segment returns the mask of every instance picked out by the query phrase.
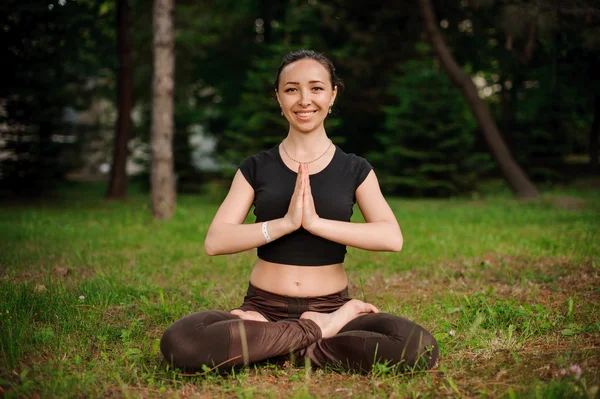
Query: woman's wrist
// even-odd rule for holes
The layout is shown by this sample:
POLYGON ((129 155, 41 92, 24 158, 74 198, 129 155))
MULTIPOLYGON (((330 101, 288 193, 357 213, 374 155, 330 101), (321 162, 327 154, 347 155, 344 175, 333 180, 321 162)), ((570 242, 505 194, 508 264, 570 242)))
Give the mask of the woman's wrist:
POLYGON ((304 223, 303 226, 307 231, 314 235, 319 236, 319 232, 323 224, 323 222, 327 219, 323 219, 317 216, 316 216, 312 218, 311 219, 310 223, 304 223))
POLYGON ((288 221, 284 218, 279 218, 281 219, 276 219, 266 222, 261 223, 261 227, 266 243, 277 239, 294 231, 293 225, 288 221))

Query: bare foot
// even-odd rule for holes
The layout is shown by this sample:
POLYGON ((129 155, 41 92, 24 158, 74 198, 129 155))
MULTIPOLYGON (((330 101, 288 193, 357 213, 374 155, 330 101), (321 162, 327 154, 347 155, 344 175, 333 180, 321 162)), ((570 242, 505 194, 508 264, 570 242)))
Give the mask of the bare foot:
POLYGON ((239 317, 244 320, 250 320, 264 322, 268 322, 268 321, 264 316, 259 313, 255 311, 243 311, 239 309, 235 309, 235 310, 230 311, 230 313, 239 317))
POLYGON ((335 312, 328 314, 309 311, 302 314, 300 318, 313 320, 321 329, 322 333, 322 338, 328 338, 337 334, 347 323, 363 314, 370 313, 379 313, 379 310, 375 306, 356 299, 352 299, 335 312))

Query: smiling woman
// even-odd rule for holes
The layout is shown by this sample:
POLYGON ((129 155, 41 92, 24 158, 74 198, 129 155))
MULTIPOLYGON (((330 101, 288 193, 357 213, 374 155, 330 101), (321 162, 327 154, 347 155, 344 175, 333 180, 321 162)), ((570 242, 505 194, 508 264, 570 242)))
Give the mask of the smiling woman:
POLYGON ((314 366, 334 365, 356 371, 369 372, 378 361, 405 370, 417 367, 431 368, 438 358, 438 344, 430 333, 415 323, 394 315, 381 313, 374 305, 350 298, 347 288, 348 280, 343 267, 347 246, 373 251, 401 251, 403 239, 397 220, 382 194, 373 168, 364 158, 345 153, 328 138, 324 124, 342 84, 331 61, 321 54, 306 49, 286 55, 278 71, 274 91, 282 113, 289 122, 288 134, 280 144, 244 160, 234 178, 230 190, 211 223, 205 242, 208 255, 230 254, 257 248, 258 257, 251 274, 247 293, 241 306, 231 311, 203 311, 184 317, 173 324, 164 334, 161 341, 161 352, 172 365, 186 369, 201 369, 205 366, 227 368, 265 360, 309 359, 314 366), (354 203, 358 203, 366 223, 350 223, 354 203), (256 224, 243 224, 253 204, 256 224))
POLYGON ((276 89, 276 96, 283 113, 290 123, 290 132, 295 131, 290 136, 300 132, 305 133, 316 133, 315 136, 325 136, 324 121, 333 106, 338 89, 332 79, 331 74, 320 62, 310 58, 305 58, 288 64, 280 71, 276 89))

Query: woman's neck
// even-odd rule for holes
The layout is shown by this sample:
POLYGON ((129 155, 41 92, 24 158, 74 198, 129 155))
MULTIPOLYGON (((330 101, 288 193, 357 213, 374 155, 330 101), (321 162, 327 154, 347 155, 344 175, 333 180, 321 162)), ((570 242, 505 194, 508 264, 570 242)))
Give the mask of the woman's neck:
POLYGON ((327 147, 330 141, 324 129, 325 128, 308 133, 304 133, 296 132, 290 129, 286 138, 285 139, 285 146, 287 150, 299 156, 304 155, 308 155, 321 152, 327 147))

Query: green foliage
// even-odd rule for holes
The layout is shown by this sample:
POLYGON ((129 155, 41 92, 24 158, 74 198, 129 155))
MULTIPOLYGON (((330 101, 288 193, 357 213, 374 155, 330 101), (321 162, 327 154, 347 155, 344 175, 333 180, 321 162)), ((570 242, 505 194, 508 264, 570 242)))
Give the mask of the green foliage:
POLYGON ((394 103, 384 108, 386 113, 385 132, 376 135, 384 150, 370 155, 369 159, 381 170, 381 183, 384 190, 391 193, 425 196, 446 196, 460 194, 474 190, 478 178, 490 165, 490 157, 476 151, 475 122, 466 103, 457 89, 453 87, 444 73, 438 69, 433 59, 427 58, 421 61, 407 61, 399 69, 399 75, 390 84, 390 92, 394 98, 394 103))
POLYGON ((103 78, 103 68, 112 66, 113 58, 102 58, 101 54, 105 51, 112 38, 103 21, 110 21, 111 15, 99 16, 101 2, 82 1, 78 2, 70 1, 59 4, 53 4, 46 1, 32 1, 25 3, 11 0, 2 3, 0 7, 0 23, 3 27, 0 37, 0 57, 5 69, 0 79, 0 123, 4 126, 0 131, 0 150, 12 154, 0 162, 0 178, 4 194, 37 194, 48 190, 80 161, 77 157, 79 146, 74 137, 77 128, 65 122, 63 116, 67 106, 76 107, 90 100, 90 87, 95 86, 95 79, 103 78))
MULTIPOLYGON (((432 50, 423 43, 423 23, 418 7, 409 0, 383 0, 369 5, 368 11, 359 1, 334 1, 221 0, 210 2, 179 2, 175 9, 176 41, 174 158, 179 191, 197 192, 202 184, 220 173, 227 178, 246 156, 274 145, 285 135, 287 125, 272 97, 274 74, 283 56, 289 51, 308 47, 330 56, 347 88, 338 96, 333 115, 326 120, 327 132, 345 151, 367 156, 376 165, 387 192, 446 196, 471 191, 480 175, 490 167, 489 156, 479 153, 486 151, 459 90, 453 90, 433 60, 432 50), (224 171, 205 173, 198 171, 190 154, 198 130, 218 141, 217 155, 224 171)), ((468 2, 458 1, 435 4, 444 38, 459 64, 470 74, 485 78, 486 101, 515 158, 535 180, 552 182, 566 179, 564 155, 588 151, 588 134, 593 118, 593 97, 598 91, 600 64, 597 17, 558 5, 551 7, 546 3, 468 2), (530 58, 525 57, 532 25, 535 33, 530 58)), ((101 99, 114 109, 116 60, 115 2, 89 0, 56 2, 8 0, 0 5, 0 56, 7 71, 1 76, 0 95, 1 150, 13 153, 0 162, 3 193, 25 190, 38 193, 56 186, 56 182, 81 163, 86 146, 102 137, 98 129, 67 125, 62 117, 66 106, 85 111, 101 99)), ((130 0, 131 9, 134 104, 136 142, 148 151, 151 108, 152 55, 152 7, 143 0, 130 0)), ((148 185, 147 173, 139 178, 148 185)))
POLYGON ((532 180, 546 183, 563 182, 570 177, 565 160, 566 154, 586 152, 589 148, 588 134, 594 117, 593 96, 599 90, 600 50, 597 41, 588 39, 596 33, 597 15, 590 19, 588 12, 594 9, 592 2, 582 2, 572 9, 561 3, 551 7, 546 3, 486 1, 441 6, 437 8, 447 25, 443 32, 459 64, 472 73, 485 78, 486 101, 514 157, 532 180))
POLYGON ((281 140, 286 135, 287 123, 284 117, 280 115, 278 103, 274 97, 274 91, 273 87, 274 75, 281 61, 280 51, 270 51, 266 56, 256 59, 251 68, 246 75, 246 80, 239 100, 239 104, 235 107, 227 128, 222 135, 224 139, 220 141, 220 146, 223 150, 221 157, 224 164, 236 168, 245 157, 271 147, 281 140))

